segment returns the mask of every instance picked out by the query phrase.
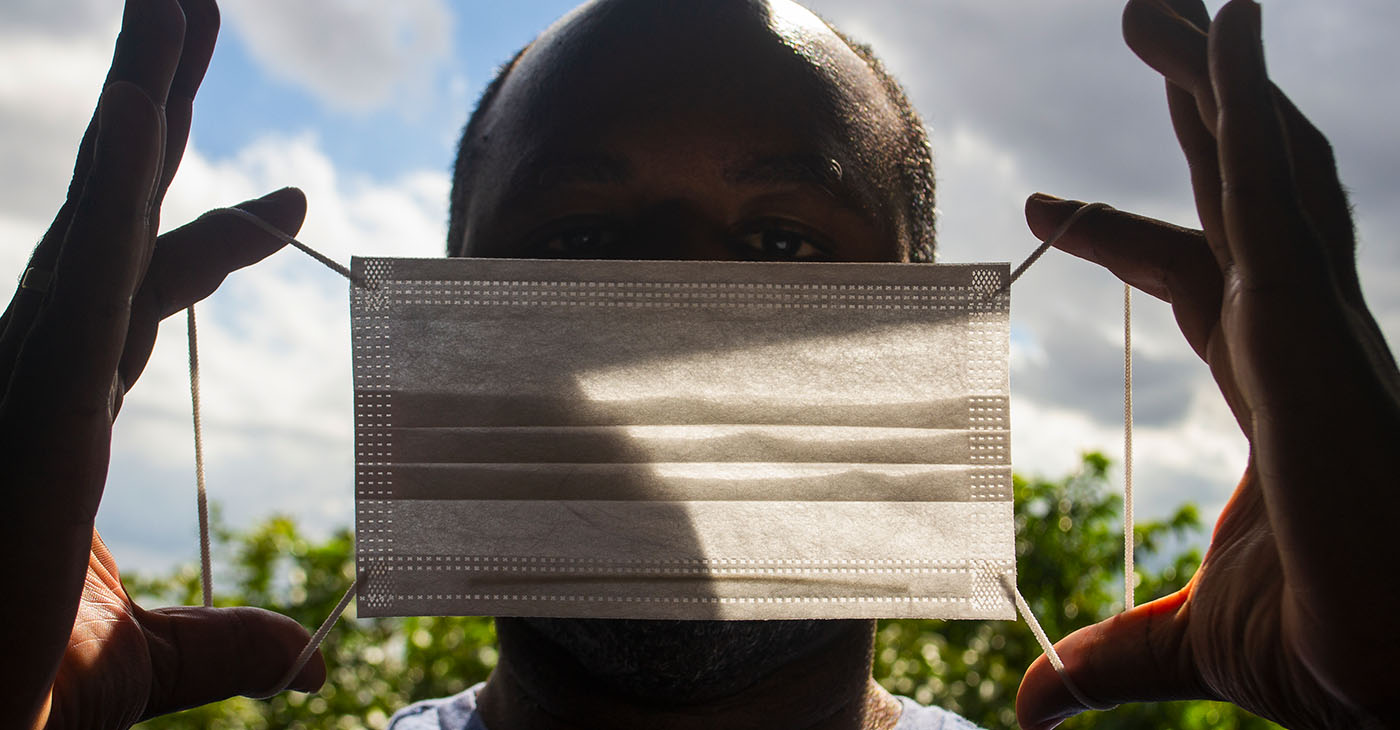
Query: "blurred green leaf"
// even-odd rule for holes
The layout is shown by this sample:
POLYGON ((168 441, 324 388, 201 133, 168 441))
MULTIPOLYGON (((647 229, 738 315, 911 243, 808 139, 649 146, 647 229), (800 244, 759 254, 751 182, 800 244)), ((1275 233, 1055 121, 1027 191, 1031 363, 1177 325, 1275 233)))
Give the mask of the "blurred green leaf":
MULTIPOLYGON (((487 618, 356 619, 351 609, 323 643, 329 681, 319 694, 285 693, 267 702, 237 698, 142 723, 143 730, 385 727, 393 712, 417 700, 454 694, 486 678, 497 661, 493 623, 487 618)), ((1108 487, 1109 460, 1100 453, 1085 454, 1080 472, 1057 480, 1015 478, 1018 579, 1048 634, 1058 638, 1121 609, 1121 498, 1108 487)), ((1014 699, 1022 672, 1041 651, 1023 622, 889 620, 879 623, 874 671, 876 679, 892 691, 953 710, 991 730, 1015 728, 1014 699)), ((215 509, 214 541, 216 568, 217 605, 255 605, 283 613, 312 628, 331 612, 353 575, 353 533, 343 529, 320 541, 308 539, 290 517, 275 516, 243 532, 219 522, 215 509)), ((1200 563, 1200 554, 1192 548, 1167 556, 1160 551, 1203 530, 1196 507, 1187 504, 1166 521, 1138 523, 1135 532, 1139 603, 1167 594, 1184 586, 1200 563)), ((1106 730, 1150 728, 1256 730, 1279 727, 1223 703, 1179 702, 1123 706, 1109 713, 1089 713, 1066 722, 1062 728, 1106 730)), ((126 574, 127 589, 143 605, 196 604, 201 596, 197 567, 183 566, 160 578, 126 574)))
MULTIPOLYGON (((1079 472, 1057 480, 1014 478, 1019 586, 1024 586, 1027 601, 1049 635, 1056 639, 1122 610, 1122 498, 1108 485, 1109 460, 1100 453, 1085 454, 1079 472)), ((892 691, 950 709, 990 730, 1015 729, 1014 701, 1022 671, 1042 652, 1024 622, 890 620, 879 622, 874 672, 877 680, 892 691)), ((1137 585, 1134 594, 1138 604, 1169 594, 1184 586, 1200 564, 1201 554, 1191 547, 1171 556, 1160 551, 1203 532, 1197 508, 1187 503, 1166 521, 1138 522, 1135 527, 1137 585)), ((1262 730, 1279 727, 1225 703, 1176 702, 1126 705, 1107 713, 1087 713, 1064 723, 1061 728, 1105 730, 1153 728, 1262 730)))

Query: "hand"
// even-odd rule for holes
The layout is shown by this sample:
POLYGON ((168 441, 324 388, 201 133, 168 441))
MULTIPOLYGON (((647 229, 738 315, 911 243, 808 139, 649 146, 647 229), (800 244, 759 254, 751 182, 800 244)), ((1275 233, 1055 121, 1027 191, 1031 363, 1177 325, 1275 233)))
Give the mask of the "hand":
MULTIPOLYGON (((1095 212, 1062 239, 1061 249, 1105 266, 1126 282, 1171 304, 1183 334, 1209 367, 1252 447, 1247 469, 1218 524, 1201 568, 1183 591, 1071 634, 1057 645, 1072 678, 1088 697, 1100 703, 1196 698, 1227 700, 1292 728, 1400 727, 1394 667, 1400 636, 1394 623, 1400 588, 1390 523, 1400 509, 1400 494, 1392 487, 1400 467, 1400 377, 1382 336, 1363 301, 1356 273, 1352 222, 1327 141, 1266 77, 1259 35, 1259 8, 1249 0, 1231 0, 1212 22, 1199 0, 1130 0, 1124 15, 1124 35, 1135 52, 1166 77, 1171 117, 1188 162, 1203 231, 1194 231, 1120 212, 1095 212)), ((1016 708, 1023 727, 1041 729, 1082 711, 1042 656, 1026 673, 1016 708)), ((1026 204, 1030 227, 1044 237, 1080 205, 1036 195, 1026 204)))
MULTIPOLYGON (((83 140, 67 201, 32 255, 30 272, 0 323, 0 447, 6 467, 0 525, 0 554, 7 556, 7 598, 0 606, 0 727, 123 728, 143 718, 247 692, 269 691, 305 644, 308 634, 292 620, 256 609, 179 608, 148 611, 136 606, 123 589, 114 562, 92 528, 105 483, 113 418, 150 355, 159 321, 210 294, 229 272, 272 254, 282 245, 250 224, 232 217, 207 217, 157 238, 160 203, 179 163, 188 134, 193 98, 213 51, 219 15, 213 0, 130 0, 98 109, 83 140)), ((305 199, 290 188, 241 206, 294 235, 304 217, 305 199)), ((292 684, 309 690, 323 682, 324 667, 316 658, 292 684)))

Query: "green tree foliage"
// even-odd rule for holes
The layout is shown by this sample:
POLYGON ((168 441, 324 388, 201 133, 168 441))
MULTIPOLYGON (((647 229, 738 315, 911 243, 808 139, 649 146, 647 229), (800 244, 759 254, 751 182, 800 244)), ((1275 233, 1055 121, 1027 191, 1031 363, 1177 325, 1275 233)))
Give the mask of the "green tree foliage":
MULTIPOLYGON (((139 726, 145 730, 384 727, 392 712, 416 700, 453 694, 487 677, 497 659, 492 622, 484 618, 357 619, 350 610, 322 644, 330 678, 319 694, 286 693, 266 702, 240 698, 152 720, 139 726)), ((1121 499, 1107 487, 1108 460, 1090 453, 1078 473, 1058 480, 1015 478, 1018 581, 1049 636, 1057 638, 1121 610, 1121 499)), ((928 704, 941 704, 992 730, 1016 727, 1012 707, 1021 672, 1041 651, 1023 622, 960 622, 893 620, 879 623, 874 674, 885 687, 928 704)), ((321 542, 308 539, 289 518, 275 516, 247 532, 216 528, 216 604, 266 606, 313 628, 329 614, 353 576, 353 536, 344 530, 321 542)), ((1197 550, 1170 550, 1202 530, 1195 508, 1187 504, 1168 520, 1137 524, 1138 602, 1150 600, 1182 587, 1199 565, 1197 550)), ((1064 724, 1066 729, 1170 728, 1259 730, 1278 727, 1224 703, 1180 702, 1149 705, 1127 705, 1107 713, 1089 713, 1064 724)), ((201 600, 197 569, 189 566, 159 578, 126 577, 132 596, 145 605, 192 604, 201 600)))
MULTIPOLYGON (((151 720, 138 726, 144 730, 240 730, 386 727, 393 712, 417 700, 452 695, 486 678, 496 662, 495 633, 490 618, 453 618, 355 619, 352 605, 321 645, 329 676, 321 692, 311 695, 289 691, 267 701, 238 698, 151 720)), ((264 607, 288 615, 311 629, 319 625, 330 613, 353 578, 353 534, 346 529, 323 541, 310 541, 289 518, 275 516, 245 533, 217 528, 213 540, 224 560, 215 569, 216 605, 248 605, 264 607)), ((144 605, 198 604, 201 600, 198 570, 192 566, 155 580, 126 576, 124 582, 135 599, 144 605)))
MULTIPOLYGON (((1055 640, 1122 610, 1122 499, 1107 484, 1108 460, 1100 454, 1086 454, 1078 473, 1057 480, 1014 478, 1019 587, 1048 635, 1055 640)), ((886 688, 928 704, 940 704, 991 730, 1016 727, 1013 705, 1022 671, 1042 652, 1025 622, 890 620, 879 623, 874 675, 886 688)), ((1184 586, 1199 565, 1201 555, 1194 548, 1165 552, 1203 530, 1196 508, 1186 504, 1167 520, 1135 524, 1137 586, 1134 593, 1137 604, 1165 596, 1184 586)), ((1106 713, 1086 713, 1061 725, 1067 730, 1187 729, 1258 730, 1279 727, 1233 706, 1209 701, 1126 705, 1106 713)))

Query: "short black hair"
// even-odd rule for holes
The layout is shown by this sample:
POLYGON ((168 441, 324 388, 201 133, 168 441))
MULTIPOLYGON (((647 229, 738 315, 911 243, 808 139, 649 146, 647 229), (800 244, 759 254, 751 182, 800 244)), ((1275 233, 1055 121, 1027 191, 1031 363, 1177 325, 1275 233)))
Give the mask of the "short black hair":
MULTIPOLYGON (((869 45, 857 42, 827 22, 828 27, 860 57, 878 78, 900 117, 903 133, 894 156, 906 201, 906 213, 910 239, 909 260, 916 262, 930 262, 934 260, 936 244, 936 186, 931 146, 923 119, 914 108, 904 88, 888 71, 869 45)), ((465 214, 472 190, 472 171, 478 161, 484 140, 480 139, 480 125, 511 71, 531 46, 527 45, 501 66, 481 95, 465 127, 458 146, 450 200, 447 252, 448 256, 460 256, 465 242, 465 214)))

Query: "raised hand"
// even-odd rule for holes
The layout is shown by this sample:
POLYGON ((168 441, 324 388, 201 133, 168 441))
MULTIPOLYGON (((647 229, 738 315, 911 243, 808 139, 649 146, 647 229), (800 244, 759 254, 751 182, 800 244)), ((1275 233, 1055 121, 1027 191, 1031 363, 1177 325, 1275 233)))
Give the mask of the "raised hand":
MULTIPOLYGON (((213 51, 219 15, 213 0, 129 0, 100 104, 83 140, 66 202, 34 253, 22 284, 0 323, 0 450, 5 468, 0 516, 0 554, 7 556, 7 595, 0 607, 0 727, 123 728, 145 717, 228 697, 270 690, 308 639, 305 630, 289 619, 256 609, 179 608, 148 611, 133 604, 120 583, 115 563, 92 528, 106 479, 112 424, 124 395, 147 364, 159 321, 211 293, 229 272, 273 254, 282 244, 246 222, 230 217, 208 217, 157 238, 160 204, 180 161, 188 135, 193 99, 213 51)), ((291 234, 304 218, 305 199, 290 188, 241 206, 291 234)), ((303 690, 320 686, 325 667, 316 659, 292 683, 303 690)))
MULTIPOLYGON (((1187 159, 1203 231, 1188 230, 1125 213, 1099 212, 1087 217, 1061 241, 1060 248, 1107 267, 1126 282, 1170 303, 1188 341, 1209 366, 1251 445, 1250 464, 1218 524, 1202 566, 1185 590, 1076 632, 1056 645, 1078 687, 1098 703, 1197 698, 1227 700, 1292 728, 1400 728, 1394 665, 1400 634, 1393 622, 1400 586, 1388 524, 1400 508, 1400 493, 1393 487, 1400 465, 1400 374, 1362 298, 1356 272, 1352 222, 1328 142, 1267 78, 1259 32, 1259 7, 1251 0, 1231 0, 1212 22, 1200 0, 1130 0, 1124 15, 1124 36, 1137 55, 1165 76, 1171 117, 1187 159)), ((1048 728, 1082 710, 1042 656, 1027 672, 1018 695, 1017 710, 1023 728, 1048 728)), ((1080 205, 1036 195, 1026 205, 1033 231, 1044 237, 1080 205)))

